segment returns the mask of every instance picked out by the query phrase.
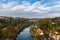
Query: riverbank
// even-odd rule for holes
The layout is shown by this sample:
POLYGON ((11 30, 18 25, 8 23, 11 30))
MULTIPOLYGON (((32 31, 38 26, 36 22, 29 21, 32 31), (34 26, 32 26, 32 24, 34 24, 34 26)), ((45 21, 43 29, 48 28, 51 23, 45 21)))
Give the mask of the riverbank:
POLYGON ((28 19, 19 18, 15 18, 9 17, 11 18, 6 18, 9 20, 1 19, 0 20, 0 39, 2 40, 3 39, 4 40, 9 39, 7 40, 11 39, 15 40, 18 34, 25 28, 33 24, 31 22, 30 23, 28 19))
MULTIPOLYGON (((60 29, 60 28, 59 24, 58 26, 57 23, 55 24, 52 23, 52 20, 48 19, 41 19, 43 20, 39 20, 36 24, 31 26, 30 31, 31 35, 33 36, 34 40, 60 40, 60 35, 59 37, 60 33, 58 30, 60 29), (58 27, 59 29, 57 29, 58 27), (56 25, 57 25, 57 26, 56 27, 56 25)), ((55 23, 55 22, 54 21, 54 23, 55 23)))

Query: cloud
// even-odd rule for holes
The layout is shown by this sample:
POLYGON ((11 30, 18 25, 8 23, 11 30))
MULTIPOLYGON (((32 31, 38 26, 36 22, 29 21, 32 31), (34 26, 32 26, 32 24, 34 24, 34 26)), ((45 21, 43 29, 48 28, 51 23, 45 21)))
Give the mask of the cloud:
POLYGON ((56 2, 56 0, 54 2, 51 0, 53 2, 53 4, 50 2, 49 3, 41 4, 41 2, 40 1, 38 1, 34 3, 31 5, 30 2, 27 2, 27 1, 22 1, 22 4, 21 5, 15 1, 9 2, 7 4, 4 4, 4 3, 0 4, 1 6, 0 6, 0 15, 2 15, 2 16, 25 17, 25 18, 48 18, 49 17, 51 18, 52 17, 60 16, 60 4, 58 3, 60 1, 59 0, 56 2), (50 6, 50 5, 53 5, 53 6, 50 6), (57 3, 56 5, 55 3, 57 3), (48 4, 49 4, 49 5, 48 4), (54 4, 54 5, 53 5, 54 4))

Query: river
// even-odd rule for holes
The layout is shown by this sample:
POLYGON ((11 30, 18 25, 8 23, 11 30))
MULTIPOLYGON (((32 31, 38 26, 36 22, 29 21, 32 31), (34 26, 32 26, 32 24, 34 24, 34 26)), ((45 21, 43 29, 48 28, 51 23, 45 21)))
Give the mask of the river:
POLYGON ((16 40, 33 40, 33 37, 31 35, 29 31, 30 31, 30 26, 26 28, 22 31, 20 33, 17 37, 16 40))

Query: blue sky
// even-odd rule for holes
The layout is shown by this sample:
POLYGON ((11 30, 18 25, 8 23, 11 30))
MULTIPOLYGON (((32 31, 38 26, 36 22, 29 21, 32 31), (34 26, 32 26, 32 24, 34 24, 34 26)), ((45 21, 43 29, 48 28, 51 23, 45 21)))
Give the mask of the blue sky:
POLYGON ((56 17, 60 16, 60 0, 0 0, 0 16, 7 16, 18 17, 31 18, 46 18, 51 17, 49 18, 56 17))

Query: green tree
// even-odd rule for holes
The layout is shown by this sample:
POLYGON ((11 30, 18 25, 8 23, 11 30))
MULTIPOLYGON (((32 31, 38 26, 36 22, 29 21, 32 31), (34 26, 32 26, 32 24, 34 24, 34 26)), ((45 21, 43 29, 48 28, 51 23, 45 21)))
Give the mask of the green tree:
POLYGON ((52 23, 50 19, 44 19, 40 20, 37 24, 38 28, 40 28, 42 31, 43 29, 44 37, 49 37, 50 30, 52 29, 52 23))
POLYGON ((9 20, 9 24, 13 25, 14 23, 14 18, 10 17, 9 20))
POLYGON ((22 27, 22 25, 21 24, 17 24, 16 27, 18 33, 22 27))

